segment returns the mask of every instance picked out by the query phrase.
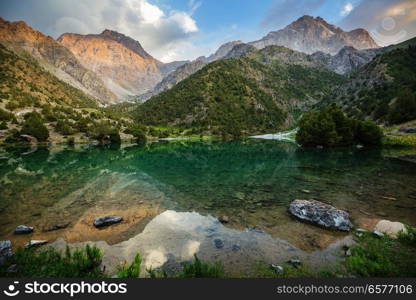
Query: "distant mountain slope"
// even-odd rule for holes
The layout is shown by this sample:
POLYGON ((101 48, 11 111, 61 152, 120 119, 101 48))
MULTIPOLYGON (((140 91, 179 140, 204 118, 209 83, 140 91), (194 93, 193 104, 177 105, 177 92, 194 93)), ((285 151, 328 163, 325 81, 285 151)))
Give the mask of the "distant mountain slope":
POLYGON ((358 50, 376 48, 380 47, 374 41, 366 30, 362 29, 357 29, 347 32, 336 26, 329 24, 323 19, 319 17, 315 18, 310 16, 305 15, 283 29, 277 31, 271 32, 260 40, 248 43, 260 49, 272 45, 277 45, 286 47, 298 51, 310 54, 320 51, 334 55, 338 53, 344 46, 351 46, 358 50))
POLYGON ((244 58, 220 60, 209 64, 172 88, 154 97, 147 102, 138 107, 136 114, 137 120, 146 124, 196 128, 216 133, 228 133, 243 132, 251 134, 265 132, 271 132, 290 127, 293 123, 296 115, 306 110, 331 90, 332 85, 342 82, 343 78, 336 74, 320 67, 319 62, 312 62, 308 60, 309 56, 281 47, 270 47, 255 52, 244 58), (290 57, 298 56, 296 63, 290 57))
MULTIPOLYGON (((391 115, 398 105, 397 100, 400 95, 404 93, 411 96, 405 96, 410 99, 412 94, 416 96, 416 38, 400 44, 387 47, 368 64, 363 66, 359 69, 351 74, 349 80, 339 88, 322 103, 325 104, 335 101, 341 105, 345 111, 352 115, 362 119, 367 118, 384 122, 394 121, 390 119, 391 115)), ((412 109, 411 103, 406 105, 408 110, 412 109)), ((403 114, 406 114, 406 107, 403 107, 403 114)))
POLYGON ((23 22, 9 22, 0 18, 0 43, 12 48, 17 51, 26 51, 41 62, 43 66, 53 73, 61 79, 81 89, 105 103, 113 103, 117 101, 117 97, 107 89, 102 80, 93 72, 85 68, 75 57, 70 51, 61 45, 52 38, 34 30, 23 22))
POLYGON ((109 30, 105 30, 100 34, 81 35, 79 34, 65 33, 58 38, 59 43, 69 49, 82 64, 96 73, 101 76, 109 89, 121 99, 125 99, 126 97, 144 93, 152 89, 163 78, 159 67, 162 63, 156 60, 141 47, 140 43, 122 34, 109 30))

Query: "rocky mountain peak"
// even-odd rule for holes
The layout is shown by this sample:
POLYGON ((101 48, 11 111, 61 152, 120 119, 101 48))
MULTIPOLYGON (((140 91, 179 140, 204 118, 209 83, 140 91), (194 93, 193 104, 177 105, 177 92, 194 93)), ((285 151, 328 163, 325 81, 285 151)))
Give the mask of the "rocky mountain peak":
POLYGON ((124 46, 142 57, 142 58, 147 59, 154 59, 151 55, 146 52, 138 41, 132 38, 113 30, 106 29, 99 35, 101 36, 112 40, 123 45, 124 46))
POLYGON ((284 28, 280 30, 271 32, 263 38, 250 44, 260 49, 272 45, 284 46, 291 49, 309 54, 320 51, 334 55, 338 53, 344 46, 351 46, 359 50, 376 48, 380 47, 374 41, 365 29, 357 29, 347 32, 336 26, 328 23, 322 18, 305 15, 284 28))

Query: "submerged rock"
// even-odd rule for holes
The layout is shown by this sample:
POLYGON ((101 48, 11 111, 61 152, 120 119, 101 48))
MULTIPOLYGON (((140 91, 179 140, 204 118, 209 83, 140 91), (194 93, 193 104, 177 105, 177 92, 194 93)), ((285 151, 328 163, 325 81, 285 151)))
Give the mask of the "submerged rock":
POLYGON ((229 217, 227 216, 222 216, 218 218, 219 221, 224 224, 227 223, 229 223, 229 217))
POLYGON ((301 265, 301 261, 298 259, 291 259, 288 261, 286 262, 296 268, 301 265))
POLYGON ((69 226, 70 223, 66 223, 62 224, 58 224, 47 227, 42 230, 45 232, 55 231, 58 230, 63 229, 69 226))
POLYGON ((215 239, 214 242, 216 248, 218 249, 222 249, 224 246, 224 244, 222 240, 220 239, 215 239))
POLYGON ((24 225, 20 225, 18 226, 17 226, 14 232, 14 234, 28 234, 33 232, 34 228, 29 226, 24 225))
POLYGON ((123 219, 122 217, 108 216, 103 216, 105 217, 101 217, 94 220, 93 225, 98 228, 108 226, 121 222, 123 219))
POLYGON ((352 225, 349 219, 349 214, 330 205, 314 200, 296 200, 291 203, 289 208, 289 212, 298 218, 302 220, 310 222, 327 228, 331 228, 340 230, 345 231, 351 231, 352 225))
POLYGON ((44 245, 45 244, 49 242, 46 240, 30 240, 25 246, 25 248, 30 248, 36 246, 44 245))
POLYGON ((0 241, 0 266, 3 266, 6 261, 9 257, 13 256, 12 245, 11 241, 9 240, 3 240, 5 241, 0 241))
POLYGON ((282 275, 284 273, 284 269, 283 267, 279 265, 272 264, 270 265, 273 270, 278 274, 282 275))
POLYGON ((374 227, 375 232, 379 232, 385 234, 386 234, 392 237, 397 237, 398 233, 402 231, 403 232, 407 232, 406 228, 404 224, 399 222, 393 222, 386 220, 381 220, 376 224, 375 229, 374 227))

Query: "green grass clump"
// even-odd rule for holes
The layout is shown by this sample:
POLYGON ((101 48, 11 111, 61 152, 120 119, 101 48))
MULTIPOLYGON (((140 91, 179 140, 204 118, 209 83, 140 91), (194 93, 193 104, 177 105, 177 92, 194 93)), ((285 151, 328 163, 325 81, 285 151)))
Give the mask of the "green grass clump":
POLYGON ((389 147, 396 147, 400 148, 400 147, 404 148, 409 147, 416 147, 416 135, 412 135, 408 134, 409 135, 395 136, 387 136, 383 138, 383 145, 389 147))
POLYGON ((370 233, 366 233, 361 236, 356 238, 358 244, 351 248, 352 255, 346 259, 345 265, 349 273, 359 277, 416 277, 416 229, 408 228, 407 233, 401 233, 397 239, 392 238, 387 235, 380 238, 370 233))
POLYGON ((140 275, 140 270, 142 261, 141 258, 140 254, 137 254, 134 260, 130 266, 126 263, 120 267, 119 273, 117 275, 118 278, 138 278, 140 275))
POLYGON ((86 248, 71 250, 67 247, 65 252, 62 253, 52 248, 44 249, 38 251, 35 249, 26 249, 22 248, 17 250, 15 254, 7 261, 5 265, 0 268, 0 277, 31 277, 48 278, 52 277, 57 278, 67 278, 104 277, 104 273, 100 268, 103 254, 98 248, 87 245, 86 248), (17 265, 17 272, 6 272, 11 265, 17 265))
POLYGON ((184 265, 183 272, 179 273, 177 277, 182 278, 221 278, 225 276, 223 265, 219 262, 213 263, 215 264, 208 263, 201 261, 195 254, 194 261, 190 263, 184 265))

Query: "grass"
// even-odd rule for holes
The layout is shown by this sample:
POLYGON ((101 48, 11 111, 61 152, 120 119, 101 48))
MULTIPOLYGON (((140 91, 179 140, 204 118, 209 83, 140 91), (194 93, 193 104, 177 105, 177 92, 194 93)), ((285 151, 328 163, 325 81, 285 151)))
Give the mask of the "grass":
POLYGON ((35 249, 28 249, 22 248, 17 250, 15 254, 7 261, 5 265, 0 268, 0 277, 29 277, 48 278, 52 277, 57 278, 81 278, 90 277, 95 278, 100 277, 104 277, 104 273, 100 266, 103 255, 101 251, 95 247, 87 246, 81 249, 76 249, 72 251, 67 247, 65 253, 61 253, 53 248, 42 249, 38 251, 35 249), (16 264, 16 272, 7 272, 7 269, 16 264))
POLYGON ((357 245, 351 248, 352 255, 346 259, 345 264, 347 271, 357 277, 416 277, 416 228, 407 227, 407 233, 400 233, 397 239, 392 238, 386 235, 380 238, 371 233, 365 233, 360 237, 356 237, 357 245))
POLYGON ((394 136, 387 136, 383 138, 383 144, 385 147, 400 148, 411 148, 416 147, 416 135, 410 134, 406 134, 408 135, 394 136))

